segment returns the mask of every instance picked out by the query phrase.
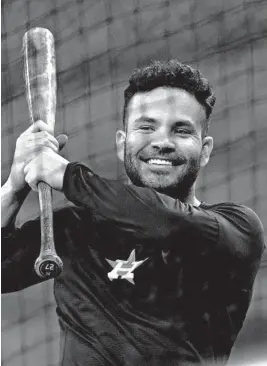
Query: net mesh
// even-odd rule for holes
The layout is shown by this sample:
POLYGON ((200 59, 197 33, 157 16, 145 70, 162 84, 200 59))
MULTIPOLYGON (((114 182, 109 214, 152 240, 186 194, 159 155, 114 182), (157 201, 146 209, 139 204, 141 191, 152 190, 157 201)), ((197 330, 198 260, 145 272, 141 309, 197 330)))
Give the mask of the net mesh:
MULTIPOLYGON (((210 131, 216 142, 211 160, 198 180, 198 197, 208 202, 233 201, 246 204, 257 212, 266 228, 267 224, 267 194, 266 190, 267 164, 266 91, 267 69, 267 1, 261 0, 212 1, 138 0, 45 0, 2 0, 2 182, 6 180, 10 169, 17 137, 29 126, 29 119, 25 95, 21 56, 22 37, 28 29, 37 26, 48 28, 55 35, 56 45, 58 92, 56 133, 67 133, 69 141, 62 155, 72 161, 83 161, 98 173, 110 178, 125 179, 124 169, 118 162, 115 151, 115 131, 121 127, 124 88, 133 69, 146 64, 153 59, 163 60, 175 58, 199 68, 213 84, 217 100, 210 131)), ((14 294, 2 296, 2 364, 6 366, 35 365, 56 365, 58 361, 59 333, 52 290, 52 280, 14 294)), ((252 306, 232 357, 238 361, 242 354, 247 360, 259 357, 265 353, 267 321, 267 260, 265 255, 256 282, 252 306)), ((19 214, 17 224, 38 215, 38 205, 35 194, 30 194, 19 214)), ((56 193, 54 197, 54 208, 67 204, 62 194, 56 193)))

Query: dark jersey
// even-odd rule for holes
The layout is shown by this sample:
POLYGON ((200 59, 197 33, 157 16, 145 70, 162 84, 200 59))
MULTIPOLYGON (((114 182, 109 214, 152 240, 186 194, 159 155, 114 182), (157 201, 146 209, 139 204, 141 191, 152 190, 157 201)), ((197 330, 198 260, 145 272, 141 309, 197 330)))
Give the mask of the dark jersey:
MULTIPOLYGON (((251 299, 253 284, 263 250, 263 230, 260 220, 252 210, 244 206, 231 203, 208 205, 203 203, 198 207, 175 200, 152 189, 139 187, 101 178, 82 164, 70 162, 65 173, 63 190, 66 196, 75 206, 60 210, 54 214, 54 227, 56 248, 64 263, 64 269, 61 275, 54 280, 54 291, 62 334, 61 351, 61 365, 96 365, 174 366, 200 363, 209 360, 226 359, 241 328, 251 299)), ((39 220, 25 223, 21 229, 5 228, 3 233, 2 256, 2 292, 17 291, 41 281, 32 268, 39 253, 40 233, 39 220)))

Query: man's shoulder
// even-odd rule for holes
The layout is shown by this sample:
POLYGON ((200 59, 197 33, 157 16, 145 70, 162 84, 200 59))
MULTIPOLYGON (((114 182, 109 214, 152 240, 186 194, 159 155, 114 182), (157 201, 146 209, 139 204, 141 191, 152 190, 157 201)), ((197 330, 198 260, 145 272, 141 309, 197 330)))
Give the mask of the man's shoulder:
POLYGON ((252 246, 257 253, 261 253, 265 247, 264 242, 264 230, 262 222, 256 212, 251 208, 243 204, 231 202, 220 202, 222 203, 211 204, 205 203, 201 204, 202 208, 210 212, 217 220, 219 225, 221 238, 229 241, 240 242, 244 241, 248 244, 250 242, 252 246))
POLYGON ((204 202, 202 202, 200 206, 202 209, 217 213, 228 219, 233 221, 237 220, 237 221, 241 220, 248 225, 257 229, 263 230, 263 225, 259 217, 255 211, 251 208, 243 204, 232 202, 221 202, 212 204, 204 202))

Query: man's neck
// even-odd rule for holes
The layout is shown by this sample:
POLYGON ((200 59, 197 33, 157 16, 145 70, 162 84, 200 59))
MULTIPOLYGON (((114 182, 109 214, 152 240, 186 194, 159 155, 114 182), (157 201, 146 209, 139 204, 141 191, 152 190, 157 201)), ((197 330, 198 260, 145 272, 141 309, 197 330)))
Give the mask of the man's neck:
MULTIPOLYGON (((196 198, 195 193, 195 184, 193 184, 193 185, 186 196, 184 197, 179 196, 181 195, 174 195, 176 196, 163 192, 164 191, 159 191, 159 192, 175 199, 177 199, 184 203, 189 204, 190 204, 197 207, 200 206, 201 202, 196 198)), ((128 178, 128 184, 132 185, 133 183, 128 178)))
POLYGON ((192 198, 191 196, 190 198, 185 200, 184 203, 190 204, 197 207, 200 206, 201 202, 195 197, 195 194, 192 198))
POLYGON ((178 194, 176 198, 175 196, 174 198, 179 199, 181 202, 193 205, 194 206, 198 207, 201 203, 196 197, 195 194, 195 184, 194 184, 189 191, 186 197, 180 197, 178 194))

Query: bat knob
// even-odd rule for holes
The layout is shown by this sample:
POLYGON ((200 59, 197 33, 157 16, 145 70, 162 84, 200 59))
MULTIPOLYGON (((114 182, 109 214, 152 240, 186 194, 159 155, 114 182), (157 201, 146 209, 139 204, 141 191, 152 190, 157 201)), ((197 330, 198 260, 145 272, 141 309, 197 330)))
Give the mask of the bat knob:
POLYGON ((63 263, 59 256, 58 255, 54 253, 49 253, 51 254, 45 254, 41 256, 40 256, 36 259, 34 267, 37 274, 39 277, 47 279, 54 278, 60 275, 63 269, 63 263))

